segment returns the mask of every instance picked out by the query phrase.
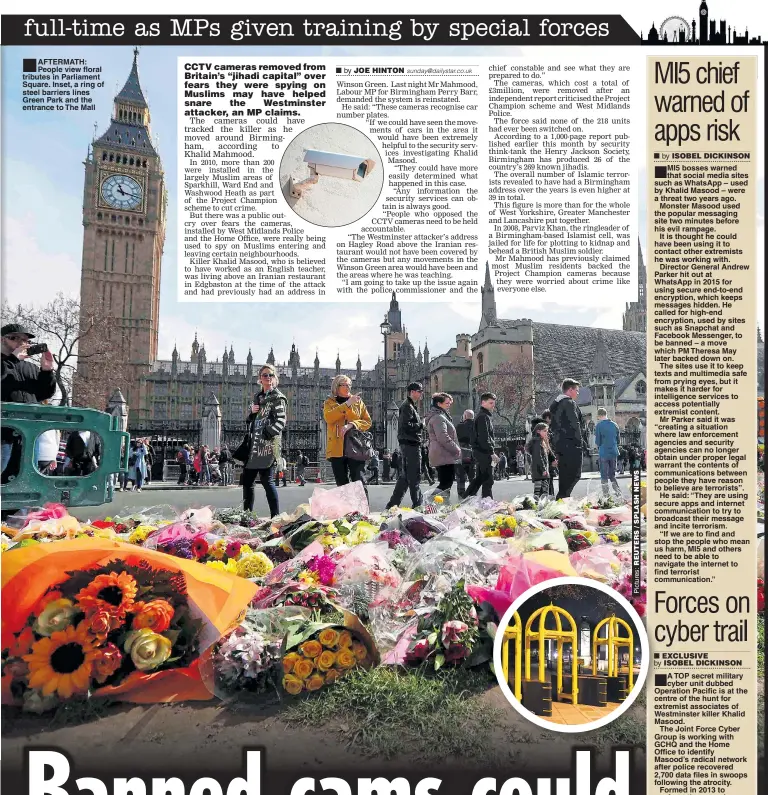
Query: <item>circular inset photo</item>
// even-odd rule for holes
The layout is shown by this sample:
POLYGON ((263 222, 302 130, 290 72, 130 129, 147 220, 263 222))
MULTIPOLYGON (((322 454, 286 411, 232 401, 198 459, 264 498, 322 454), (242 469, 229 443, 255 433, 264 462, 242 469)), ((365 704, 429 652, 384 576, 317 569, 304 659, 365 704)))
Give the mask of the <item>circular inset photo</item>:
POLYGON ((526 592, 513 603, 500 622, 494 644, 494 668, 501 688, 509 702, 521 715, 542 728, 564 732, 586 732, 610 723, 626 711, 641 691, 648 671, 648 645, 647 634, 640 618, 626 599, 608 586, 597 582, 586 584, 583 578, 566 577, 544 582, 526 592))
POLYGON ((355 222, 364 216, 373 208, 382 190, 384 174, 382 158, 372 141, 360 131, 348 125, 335 123, 323 123, 304 130, 288 145, 281 160, 279 174, 283 195, 291 208, 303 219, 313 224, 326 227, 339 227, 355 222))

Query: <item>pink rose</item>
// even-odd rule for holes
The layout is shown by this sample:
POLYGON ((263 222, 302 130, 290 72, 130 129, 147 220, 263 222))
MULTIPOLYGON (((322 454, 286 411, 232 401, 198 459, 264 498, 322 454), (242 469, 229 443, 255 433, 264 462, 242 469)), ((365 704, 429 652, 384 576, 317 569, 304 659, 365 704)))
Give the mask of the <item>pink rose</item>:
POLYGON ((406 653, 405 660, 407 662, 419 662, 424 660, 430 652, 430 645, 427 639, 423 638, 412 645, 406 653))
POLYGON ((448 646, 459 641, 462 634, 468 630, 468 625, 461 621, 456 620, 452 621, 444 622, 442 629, 442 642, 444 646, 448 646))

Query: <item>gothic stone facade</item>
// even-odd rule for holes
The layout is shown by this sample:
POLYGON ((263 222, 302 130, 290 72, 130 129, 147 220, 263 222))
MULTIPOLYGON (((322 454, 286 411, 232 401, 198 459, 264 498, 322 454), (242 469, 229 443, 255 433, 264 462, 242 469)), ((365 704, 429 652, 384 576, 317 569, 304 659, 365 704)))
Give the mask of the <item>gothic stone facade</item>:
MULTIPOLYGON (((481 384, 504 363, 512 363, 522 379, 529 378, 528 390, 534 397, 526 412, 529 416, 545 410, 559 391, 560 384, 566 376, 581 381, 579 404, 588 421, 596 421, 597 408, 604 407, 622 429, 637 431, 646 418, 646 336, 644 331, 627 330, 617 330, 535 322, 529 319, 508 320, 497 318, 495 295, 489 267, 487 267, 482 291, 482 312, 478 331, 470 338, 459 334, 456 347, 431 361, 432 386, 452 393, 458 404, 477 409, 481 384)), ((643 283, 637 300, 627 308, 633 323, 645 323, 644 301, 645 287, 643 283)), ((501 418, 496 418, 501 430, 507 426, 501 418)))
MULTIPOLYGON (((279 387, 288 399, 288 425, 305 427, 323 423, 322 406, 330 391, 331 382, 336 375, 343 373, 352 380, 354 393, 360 393, 378 430, 377 440, 383 445, 383 422, 384 365, 381 359, 372 370, 363 370, 359 356, 354 369, 343 368, 338 355, 334 367, 321 367, 317 353, 311 366, 302 366, 299 350, 293 345, 286 361, 278 364, 273 349, 263 360, 255 360, 250 349, 244 362, 237 362, 232 346, 213 362, 209 362, 205 346, 199 343, 196 336, 191 348, 189 359, 182 359, 175 347, 171 359, 154 361, 143 381, 146 386, 151 420, 158 424, 165 422, 169 427, 201 419, 204 406, 214 394, 220 405, 224 430, 240 431, 255 393, 261 389, 258 380, 259 366, 264 362, 274 365, 279 375, 279 387)), ((387 316, 392 332, 387 336, 388 382, 389 401, 398 403, 405 399, 407 384, 415 379, 429 383, 428 346, 416 353, 403 323, 399 303, 393 293, 387 316)))

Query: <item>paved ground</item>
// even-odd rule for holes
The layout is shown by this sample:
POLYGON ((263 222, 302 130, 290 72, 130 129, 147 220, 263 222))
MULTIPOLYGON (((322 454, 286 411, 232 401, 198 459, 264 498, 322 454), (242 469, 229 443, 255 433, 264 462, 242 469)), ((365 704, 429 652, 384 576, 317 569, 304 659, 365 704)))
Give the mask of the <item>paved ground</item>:
MULTIPOLYGON (((80 519, 93 519, 133 512, 156 505, 168 505, 177 509, 207 506, 221 508, 239 504, 241 499, 241 487, 178 487, 174 484, 155 483, 145 487, 142 492, 117 492, 112 503, 101 506, 72 509, 71 513, 80 519)), ((298 505, 308 501, 315 488, 332 488, 334 484, 328 483, 319 485, 309 483, 303 487, 293 484, 279 488, 280 510, 291 511, 298 505)), ((509 499, 519 495, 532 494, 532 483, 516 476, 507 480, 495 482, 493 494, 496 498, 509 499)), ((383 510, 393 490, 393 484, 369 486, 369 499, 373 510, 383 510)), ((582 497, 591 492, 599 489, 599 476, 595 473, 586 473, 572 494, 576 497, 582 497)), ((257 513, 264 516, 268 512, 263 490, 257 484, 255 507, 257 513)), ((623 491, 628 496, 628 476, 619 476, 623 491)), ((403 503, 410 506, 410 499, 407 495, 403 503)), ((451 498, 456 499, 455 488, 451 498)), ((428 485, 423 482, 422 489, 428 485)))

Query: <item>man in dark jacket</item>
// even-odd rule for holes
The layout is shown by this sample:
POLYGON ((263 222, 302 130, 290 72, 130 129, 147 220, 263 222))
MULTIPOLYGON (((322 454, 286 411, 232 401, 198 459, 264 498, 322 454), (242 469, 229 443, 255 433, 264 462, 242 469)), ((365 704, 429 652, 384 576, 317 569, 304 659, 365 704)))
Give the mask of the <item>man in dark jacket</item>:
MULTIPOLYGON (((40 366, 26 360, 29 344, 35 335, 18 323, 4 325, 0 330, 2 358, 1 401, 6 402, 36 404, 53 396, 57 387, 53 370, 54 362, 52 354, 47 351, 43 353, 40 366)), ((20 440, 11 428, 3 427, 1 432, 2 452, 2 482, 6 483, 9 476, 18 474, 20 464, 21 448, 20 440)))
POLYGON ((472 440, 472 450, 477 470, 474 478, 465 492, 465 497, 471 497, 477 494, 478 490, 482 487, 482 497, 492 497, 493 479, 493 466, 492 459, 495 447, 494 433, 491 415, 495 407, 496 397, 493 393, 488 392, 481 395, 481 407, 474 421, 474 428, 472 440))
POLYGON ((472 439, 475 414, 471 409, 464 410, 462 421, 456 425, 457 439, 461 449, 461 459, 456 465, 457 490, 460 500, 465 497, 467 485, 474 477, 474 461, 472 451, 472 439))
POLYGON ((559 474, 559 486, 556 498, 559 499, 570 496, 581 477, 583 452, 588 447, 585 435, 585 426, 581 412, 576 402, 579 392, 580 383, 573 379, 567 378, 562 383, 562 391, 549 407, 552 416, 551 429, 559 474))
POLYGON ((406 490, 410 490, 411 499, 414 508, 419 507, 422 501, 420 486, 421 462, 420 457, 422 434, 422 422, 415 404, 421 399, 423 392, 423 386, 417 382, 413 382, 408 385, 408 397, 399 409, 398 434, 398 441, 400 445, 400 471, 393 493, 388 502, 386 508, 399 506, 406 490))

